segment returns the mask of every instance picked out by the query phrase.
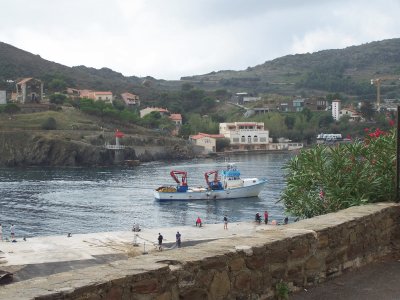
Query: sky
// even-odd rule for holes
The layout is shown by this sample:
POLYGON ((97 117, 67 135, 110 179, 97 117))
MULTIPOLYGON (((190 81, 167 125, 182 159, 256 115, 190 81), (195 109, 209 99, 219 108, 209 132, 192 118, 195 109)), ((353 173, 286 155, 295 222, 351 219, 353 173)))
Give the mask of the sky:
POLYGON ((160 79, 174 80, 184 76, 198 75, 221 70, 242 70, 285 55, 312 52, 329 49, 338 49, 380 40, 400 37, 400 0, 211 0, 0 0, 0 41, 40 56, 45 59, 69 66, 83 65, 96 68, 107 67, 128 76, 150 76, 160 79))

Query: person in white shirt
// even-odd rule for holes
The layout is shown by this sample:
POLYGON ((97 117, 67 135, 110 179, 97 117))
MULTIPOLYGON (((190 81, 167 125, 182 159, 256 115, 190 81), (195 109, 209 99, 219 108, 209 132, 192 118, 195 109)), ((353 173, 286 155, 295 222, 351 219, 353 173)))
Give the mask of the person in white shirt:
POLYGON ((10 227, 11 236, 11 240, 14 240, 15 236, 15 227, 13 223, 10 227))

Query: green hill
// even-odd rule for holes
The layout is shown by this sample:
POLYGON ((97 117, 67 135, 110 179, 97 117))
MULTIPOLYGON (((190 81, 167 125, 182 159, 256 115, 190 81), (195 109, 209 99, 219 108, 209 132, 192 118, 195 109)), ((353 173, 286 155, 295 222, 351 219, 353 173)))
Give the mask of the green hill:
MULTIPOLYGON (((122 74, 106 68, 96 69, 83 66, 69 67, 43 59, 39 56, 0 42, 0 82, 9 79, 17 79, 23 77, 37 77, 48 81, 55 76, 61 76, 70 87, 110 90, 117 94, 123 91, 133 91, 143 98, 153 99, 157 98, 161 91, 167 91, 180 90, 183 83, 188 83, 203 90, 213 90, 224 89, 231 92, 244 91, 251 93, 265 93, 285 95, 295 95, 302 94, 306 96, 319 95, 325 95, 329 93, 341 93, 348 96, 363 99, 374 99, 377 90, 370 83, 371 79, 385 76, 400 77, 400 39, 396 38, 354 46, 343 49, 326 50, 313 53, 289 55, 240 71, 225 70, 201 75, 188 76, 175 81, 159 80, 153 78, 125 77, 122 74)), ((382 87, 382 97, 393 98, 398 97, 400 90, 400 84, 394 80, 387 80, 382 87)))

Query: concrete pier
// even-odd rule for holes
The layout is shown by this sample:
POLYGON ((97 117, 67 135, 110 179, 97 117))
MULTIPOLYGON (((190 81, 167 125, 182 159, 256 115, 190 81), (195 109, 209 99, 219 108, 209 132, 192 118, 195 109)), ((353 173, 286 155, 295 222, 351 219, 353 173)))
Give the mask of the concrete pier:
POLYGON ((201 227, 191 226, 185 226, 153 229, 141 228, 141 232, 126 231, 83 234, 72 234, 71 237, 66 236, 49 236, 29 238, 25 241, 21 238, 16 238, 16 242, 0 242, 0 270, 14 273, 14 281, 20 281, 86 267, 150 253, 158 250, 158 233, 163 234, 163 251, 175 250, 175 234, 179 231, 182 236, 182 247, 190 246, 207 241, 236 237, 249 237, 259 230, 272 230, 278 226, 260 224, 253 222, 228 223, 228 230, 223 230, 223 224, 205 224, 201 227))

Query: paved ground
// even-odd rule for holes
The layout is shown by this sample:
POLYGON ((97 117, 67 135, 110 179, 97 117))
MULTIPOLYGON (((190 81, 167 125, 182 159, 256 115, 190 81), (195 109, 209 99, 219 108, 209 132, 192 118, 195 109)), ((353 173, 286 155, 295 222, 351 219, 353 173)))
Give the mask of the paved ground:
POLYGON ((393 257, 389 257, 380 262, 374 263, 353 271, 348 272, 334 279, 320 285, 290 296, 290 300, 366 300, 394 300, 400 299, 400 255, 393 257))
POLYGON ((271 230, 276 227, 272 225, 258 225, 252 222, 242 222, 228 224, 228 230, 223 230, 223 224, 207 224, 201 227, 187 226, 158 229, 144 229, 137 233, 131 231, 117 232, 107 232, 87 234, 74 234, 70 237, 64 236, 51 236, 30 238, 25 241, 21 238, 17 238, 17 242, 0 242, 0 271, 10 272, 14 274, 14 282, 48 275, 110 262, 159 250, 157 238, 159 232, 164 236, 163 251, 167 251, 175 248, 175 235, 178 230, 182 236, 182 247, 217 239, 229 238, 233 236, 252 236, 256 230, 271 230), (137 247, 133 246, 136 241, 137 247))

